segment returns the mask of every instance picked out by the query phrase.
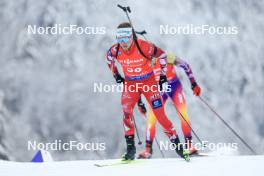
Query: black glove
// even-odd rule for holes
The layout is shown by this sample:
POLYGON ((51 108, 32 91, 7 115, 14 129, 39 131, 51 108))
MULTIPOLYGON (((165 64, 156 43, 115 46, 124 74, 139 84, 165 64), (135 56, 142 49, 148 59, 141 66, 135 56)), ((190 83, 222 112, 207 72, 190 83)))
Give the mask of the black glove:
POLYGON ((116 83, 124 83, 124 78, 118 73, 114 75, 114 77, 116 81, 116 83))
POLYGON ((141 97, 140 97, 137 104, 138 106, 139 111, 144 114, 146 114, 147 110, 144 103, 142 102, 141 97))
POLYGON ((166 75, 160 75, 159 86, 160 86, 160 90, 162 90, 162 85, 167 82, 167 78, 166 75))

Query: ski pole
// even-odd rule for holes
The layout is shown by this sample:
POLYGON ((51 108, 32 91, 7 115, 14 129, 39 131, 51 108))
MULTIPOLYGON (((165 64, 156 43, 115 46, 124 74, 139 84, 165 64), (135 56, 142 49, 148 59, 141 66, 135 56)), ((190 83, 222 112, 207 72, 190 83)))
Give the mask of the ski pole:
POLYGON ((200 138, 194 130, 189 123, 178 109, 176 106, 175 107, 177 111, 180 115, 182 118, 186 123, 191 130, 194 135, 201 144, 205 147, 206 147, 206 144, 203 144, 202 140, 200 138))
POLYGON ((142 143, 141 139, 140 138, 138 130, 134 116, 132 116, 132 120, 133 120, 136 132, 136 133, 138 140, 138 145, 141 145, 142 143))
POLYGON ((131 25, 133 36, 135 40, 137 40, 137 36, 135 32, 134 27, 128 13, 131 13, 131 10, 129 6, 125 7, 118 4, 117 6, 122 9, 125 13, 129 22, 131 25))
POLYGON ((128 19, 130 24, 131 24, 132 28, 133 30, 134 28, 132 24, 131 20, 128 14, 128 12, 131 13, 130 7, 129 6, 125 7, 118 4, 117 6, 122 9, 125 13, 128 19))
POLYGON ((243 140, 243 138, 230 126, 212 107, 200 96, 199 97, 199 98, 201 101, 202 102, 218 117, 225 125, 226 126, 233 132, 233 135, 234 133, 236 137, 240 139, 240 140, 252 153, 256 155, 257 153, 256 154, 255 150, 253 150, 247 142, 243 140))
POLYGON ((155 135, 154 139, 156 143, 161 154, 162 158, 165 158, 164 152, 160 149, 160 145, 159 144, 156 136, 155 135))

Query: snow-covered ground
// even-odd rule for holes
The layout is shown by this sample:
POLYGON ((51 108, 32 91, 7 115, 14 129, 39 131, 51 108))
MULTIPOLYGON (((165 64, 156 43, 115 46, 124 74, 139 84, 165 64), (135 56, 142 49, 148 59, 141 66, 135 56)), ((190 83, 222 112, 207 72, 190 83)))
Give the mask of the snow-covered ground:
POLYGON ((181 159, 176 158, 166 159, 153 159, 133 164, 127 164, 103 167, 98 167, 93 164, 98 163, 107 163, 116 161, 118 160, 105 160, 71 161, 50 162, 42 163, 36 163, 0 161, 0 170, 1 176, 73 176, 144 176, 170 176, 175 175, 194 176, 228 176, 226 175, 239 176, 260 175, 263 171, 264 155, 257 156, 234 156, 200 157, 191 158, 191 162, 188 163, 181 159))

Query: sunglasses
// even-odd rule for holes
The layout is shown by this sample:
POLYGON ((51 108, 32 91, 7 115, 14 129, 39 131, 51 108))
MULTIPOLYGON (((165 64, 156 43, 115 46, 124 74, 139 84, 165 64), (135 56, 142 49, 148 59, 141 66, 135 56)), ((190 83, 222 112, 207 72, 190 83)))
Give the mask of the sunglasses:
POLYGON ((125 42, 129 42, 131 39, 131 37, 129 36, 125 37, 117 37, 116 39, 118 43, 125 42))

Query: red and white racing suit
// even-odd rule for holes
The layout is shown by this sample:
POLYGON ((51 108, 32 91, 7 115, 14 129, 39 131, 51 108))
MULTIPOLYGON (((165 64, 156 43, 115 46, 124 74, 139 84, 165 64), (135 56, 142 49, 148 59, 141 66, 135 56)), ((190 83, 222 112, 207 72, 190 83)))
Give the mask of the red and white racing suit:
POLYGON ((163 50, 157 47, 153 44, 143 40, 137 39, 139 46, 144 54, 148 58, 146 58, 141 54, 134 41, 133 42, 131 48, 125 52, 120 46, 117 53, 117 48, 118 44, 114 44, 107 52, 107 59, 108 65, 111 70, 113 74, 117 74, 118 70, 115 64, 115 59, 119 62, 122 67, 125 77, 125 83, 124 89, 122 93, 121 101, 122 107, 124 114, 123 122, 125 131, 125 135, 134 135, 133 111, 134 107, 142 93, 152 108, 155 115, 158 121, 161 125, 163 127, 164 131, 170 139, 174 139, 176 136, 176 131, 174 130, 172 122, 169 120, 164 111, 164 105, 162 97, 157 85, 153 71, 151 59, 148 59, 154 57, 160 59, 161 70, 161 74, 166 74, 166 55, 163 50))

